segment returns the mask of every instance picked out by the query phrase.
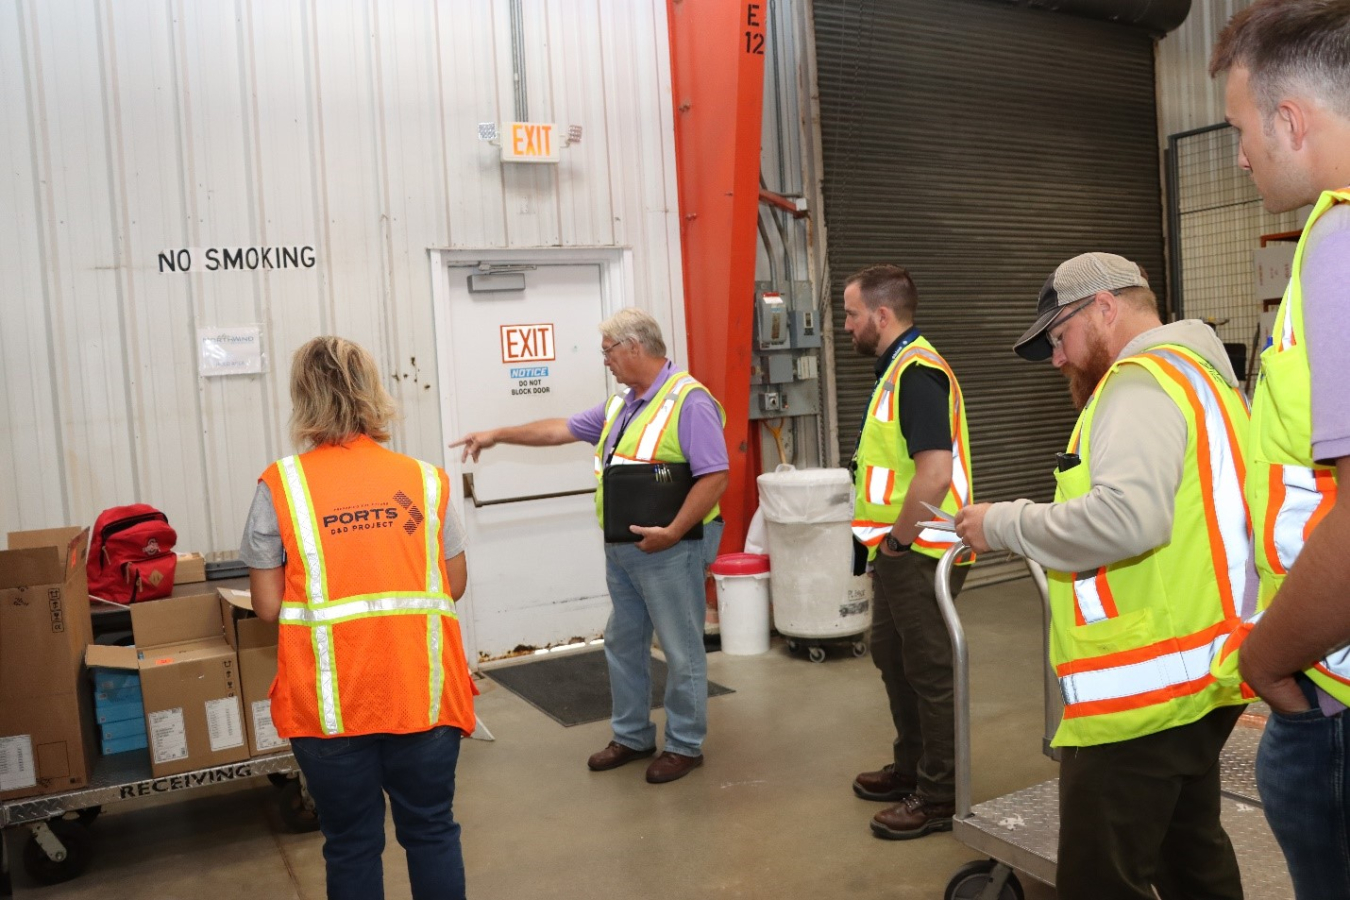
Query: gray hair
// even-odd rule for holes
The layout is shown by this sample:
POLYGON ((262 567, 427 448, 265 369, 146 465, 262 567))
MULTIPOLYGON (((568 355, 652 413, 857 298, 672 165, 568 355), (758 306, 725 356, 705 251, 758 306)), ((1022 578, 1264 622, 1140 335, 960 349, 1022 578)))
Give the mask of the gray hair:
POLYGON ((1250 73, 1250 89, 1260 111, 1267 118, 1273 115, 1280 102, 1298 91, 1316 99, 1342 118, 1350 119, 1350 0, 1261 0, 1235 14, 1218 38, 1210 63, 1211 78, 1240 65, 1250 73))
POLYGON ((661 358, 666 357, 666 346, 659 326, 655 319, 645 311, 632 307, 628 307, 620 310, 600 324, 599 329, 602 335, 617 344, 629 340, 636 342, 649 356, 661 358))

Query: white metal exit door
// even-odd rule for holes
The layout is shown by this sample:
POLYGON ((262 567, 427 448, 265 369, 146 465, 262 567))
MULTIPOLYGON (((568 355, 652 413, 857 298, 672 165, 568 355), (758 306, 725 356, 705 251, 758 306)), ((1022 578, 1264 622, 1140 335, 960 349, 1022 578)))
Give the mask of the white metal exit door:
MULTIPOLYGON (((519 649, 600 636, 609 612, 601 534, 594 515, 593 447, 583 442, 556 447, 536 448, 500 445, 484 452, 477 463, 460 464, 457 450, 448 461, 454 495, 463 492, 465 525, 468 532, 469 592, 459 608, 481 661, 502 656, 519 649)), ((519 275, 483 277, 475 266, 448 266, 448 341, 450 356, 446 388, 452 436, 546 418, 568 416, 605 400, 609 390, 600 350, 599 322, 604 318, 601 267, 595 263, 526 267, 519 275)))

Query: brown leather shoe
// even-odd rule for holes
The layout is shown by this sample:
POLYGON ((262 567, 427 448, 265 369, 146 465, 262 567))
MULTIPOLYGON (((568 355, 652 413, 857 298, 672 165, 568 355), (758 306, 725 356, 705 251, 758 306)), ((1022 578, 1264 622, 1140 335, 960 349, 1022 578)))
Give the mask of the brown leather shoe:
POLYGON ((917 785, 915 779, 897 774, 893 764, 888 764, 880 770, 858 774, 853 783, 853 790, 856 796, 865 800, 889 802, 899 801, 916 791, 917 785))
POLYGON ((611 741, 605 748, 590 756, 588 760, 588 767, 594 771, 604 771, 619 767, 637 759, 649 757, 655 753, 655 747, 644 750, 638 750, 630 748, 615 741, 611 741))
POLYGON ((646 771, 646 780, 650 783, 656 784, 670 782, 683 777, 703 764, 704 758, 701 754, 691 757, 667 751, 660 754, 648 767, 646 771))
POLYGON ((916 794, 912 794, 900 803, 876 814, 871 823, 872 833, 881 838, 895 840, 915 839, 934 832, 951 830, 954 811, 954 803, 939 804, 927 802, 916 794))

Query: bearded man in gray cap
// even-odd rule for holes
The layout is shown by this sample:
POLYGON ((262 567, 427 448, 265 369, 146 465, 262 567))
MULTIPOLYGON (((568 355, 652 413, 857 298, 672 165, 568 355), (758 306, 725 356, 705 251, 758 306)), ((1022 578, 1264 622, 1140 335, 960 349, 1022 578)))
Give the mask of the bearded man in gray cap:
POLYGON ((1215 682, 1209 667, 1225 638, 1237 627, 1250 559, 1250 525, 1242 495, 1247 408, 1224 348, 1211 329, 1195 319, 1162 325, 1155 297, 1140 266, 1112 253, 1085 253, 1059 265, 1041 291, 1036 321, 1013 348, 1025 360, 1050 361, 1067 376, 1079 417, 1065 452, 1057 455, 1055 503, 1039 504, 1026 500, 969 506, 957 514, 957 532, 976 552, 1007 548, 1048 568, 1052 612, 1051 657, 1066 707, 1053 744, 1062 748, 1057 895, 1063 900, 1152 900, 1155 885, 1161 898, 1241 898, 1242 888, 1233 848, 1220 823, 1219 753, 1242 710, 1240 689, 1215 682))

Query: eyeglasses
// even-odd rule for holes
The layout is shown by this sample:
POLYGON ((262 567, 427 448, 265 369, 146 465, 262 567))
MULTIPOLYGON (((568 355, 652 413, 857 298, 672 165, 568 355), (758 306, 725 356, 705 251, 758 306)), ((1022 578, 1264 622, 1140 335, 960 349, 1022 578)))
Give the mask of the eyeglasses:
POLYGON ((1054 321, 1046 330, 1046 337, 1053 351, 1061 346, 1063 339, 1063 325, 1091 305, 1095 299, 1095 294, 1085 300, 1080 306, 1068 315, 1054 321), (1058 334, 1053 333, 1054 328, 1061 328, 1058 334))
POLYGON ((611 353, 620 346, 627 342, 630 338, 626 338, 606 347, 601 347, 601 353, 605 360, 609 360, 611 353))

